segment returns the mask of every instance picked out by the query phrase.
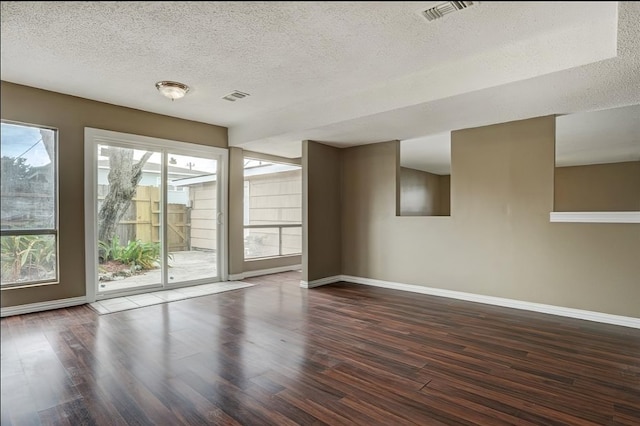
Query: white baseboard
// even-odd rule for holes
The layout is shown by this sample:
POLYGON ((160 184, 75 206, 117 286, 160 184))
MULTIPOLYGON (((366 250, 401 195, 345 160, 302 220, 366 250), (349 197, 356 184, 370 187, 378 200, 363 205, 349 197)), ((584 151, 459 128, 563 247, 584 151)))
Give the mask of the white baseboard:
POLYGON ((70 307, 80 305, 87 303, 87 300, 85 296, 63 299, 27 304, 1 308, 0 311, 0 316, 4 317, 24 314, 49 310, 70 307))
POLYGON ((342 276, 340 275, 335 275, 337 276, 333 276, 320 279, 311 281, 301 281, 300 283, 300 287, 305 288, 312 288, 328 284, 335 283, 342 280, 342 276))
POLYGON ((580 319, 635 328, 640 328, 640 318, 629 317, 584 310, 572 308, 550 305, 503 298, 456 291, 380 280, 345 275, 341 275, 334 281, 343 281, 379 287, 444 297, 500 306, 549 314, 580 319))
POLYGON ((229 281, 238 281, 243 279, 252 277, 272 274, 284 272, 302 270, 302 264, 293 265, 271 268, 252 271, 246 271, 242 273, 238 274, 229 274, 229 281))
MULTIPOLYGON (((304 288, 312 288, 341 281, 430 295, 500 306, 586 320, 640 329, 640 318, 629 317, 584 310, 496 297, 436 288, 373 279, 346 275, 337 275, 307 282, 301 281, 300 286, 304 288)), ((0 308, 0 316, 4 317, 69 307, 85 304, 87 300, 85 296, 0 308)), ((300 265, 282 267, 229 275, 229 279, 235 281, 252 276, 257 276, 300 269, 300 265)))

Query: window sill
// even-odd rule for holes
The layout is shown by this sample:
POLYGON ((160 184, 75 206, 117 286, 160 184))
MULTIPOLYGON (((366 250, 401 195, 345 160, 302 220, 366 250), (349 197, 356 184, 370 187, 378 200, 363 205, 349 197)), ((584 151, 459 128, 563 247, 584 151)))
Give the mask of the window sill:
POLYGON ((581 223, 640 223, 640 212, 635 211, 613 212, 608 212, 550 212, 550 222, 581 223))
POLYGON ((55 280, 53 281, 45 281, 28 283, 10 284, 6 284, 0 287, 0 291, 20 289, 31 288, 59 284, 59 280, 55 280))
POLYGON ((295 254, 290 254, 278 256, 279 255, 273 256, 260 257, 250 258, 246 258, 245 257, 244 262, 249 262, 266 260, 279 259, 284 259, 303 256, 302 255, 302 253, 299 253, 295 254))

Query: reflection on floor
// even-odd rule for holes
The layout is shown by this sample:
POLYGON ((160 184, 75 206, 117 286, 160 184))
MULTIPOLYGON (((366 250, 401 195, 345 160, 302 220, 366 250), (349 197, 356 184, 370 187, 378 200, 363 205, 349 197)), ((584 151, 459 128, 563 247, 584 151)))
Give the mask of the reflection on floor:
POLYGON ((159 291, 137 295, 108 299, 88 304, 99 314, 106 314, 169 302, 218 293, 254 286, 253 284, 237 281, 224 282, 214 283, 176 289, 159 291))

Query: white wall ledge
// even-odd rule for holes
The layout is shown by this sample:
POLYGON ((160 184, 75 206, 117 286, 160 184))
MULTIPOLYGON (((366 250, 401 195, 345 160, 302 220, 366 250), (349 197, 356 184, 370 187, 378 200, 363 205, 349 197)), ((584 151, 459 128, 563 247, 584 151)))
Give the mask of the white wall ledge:
POLYGON ((640 212, 634 211, 613 212, 608 212, 550 212, 550 222, 588 223, 640 223, 640 212))

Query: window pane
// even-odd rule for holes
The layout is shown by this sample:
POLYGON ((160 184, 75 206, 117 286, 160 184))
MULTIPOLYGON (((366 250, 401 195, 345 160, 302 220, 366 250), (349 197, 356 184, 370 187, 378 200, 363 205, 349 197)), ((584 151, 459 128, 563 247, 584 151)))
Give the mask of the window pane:
POLYGON ((41 281, 48 281, 56 279, 56 235, 21 235, 19 236, 1 236, 1 272, 0 281, 3 286, 9 284, 17 284, 41 281))
POLYGON ((302 254, 302 227, 298 227, 294 228, 282 228, 282 255, 287 255, 302 254))
POLYGON ((57 236, 50 231, 56 231, 56 211, 57 207, 56 194, 56 131, 33 126, 2 122, 0 151, 1 163, 0 199, 1 247, 1 269, 0 282, 2 286, 16 284, 27 284, 32 282, 55 281, 57 277, 57 236), (8 236, 4 231, 12 231, 8 236))
POLYGON ((55 229, 55 143, 56 135, 54 130, 15 124, 1 123, 1 226, 2 230, 16 230, 55 229))
POLYGON ((254 258, 278 256, 279 254, 279 233, 278 228, 261 228, 259 229, 245 229, 245 236, 244 240, 245 244, 245 258, 254 258))
POLYGON ((98 214, 97 221, 99 263, 98 267, 99 291, 131 290, 142 286, 162 284, 163 278, 162 226, 164 211, 162 199, 163 187, 161 180, 162 162, 162 154, 158 151, 152 151, 99 144, 98 149, 97 201, 96 210, 98 214), (136 174, 137 168, 141 168, 141 174, 136 174))
POLYGON ((253 227, 245 230, 245 258, 251 258, 281 256, 301 253, 301 227, 289 228, 281 228, 273 225, 300 225, 302 218, 302 174, 300 166, 291 164, 282 164, 253 159, 245 158, 244 167, 244 225, 253 227))
POLYGON ((217 160, 203 157, 173 154, 169 151, 167 175, 168 182, 167 201, 167 245, 169 252, 169 266, 168 283, 176 283, 207 278, 212 279, 218 276, 217 264, 218 232, 218 164, 217 160))
POLYGON ((248 211, 245 209, 245 225, 301 224, 302 216, 302 175, 301 166, 270 163, 263 161, 245 159, 244 177, 245 181, 245 203, 248 203, 248 211))

